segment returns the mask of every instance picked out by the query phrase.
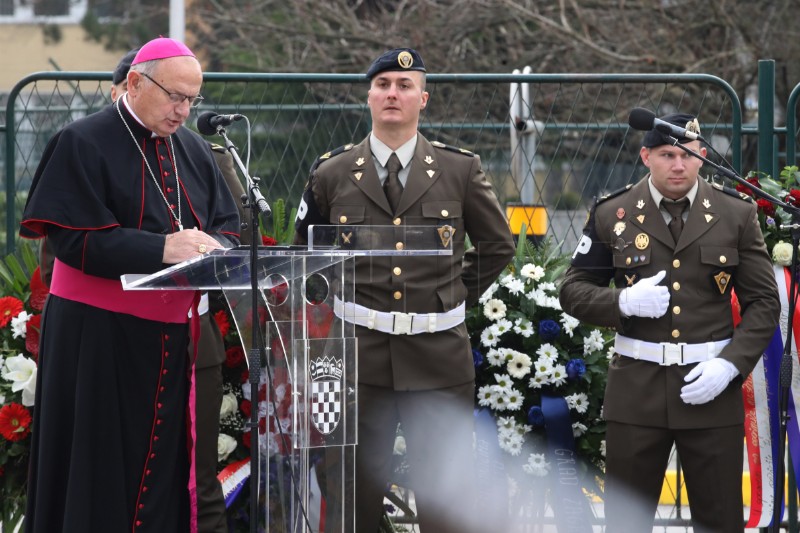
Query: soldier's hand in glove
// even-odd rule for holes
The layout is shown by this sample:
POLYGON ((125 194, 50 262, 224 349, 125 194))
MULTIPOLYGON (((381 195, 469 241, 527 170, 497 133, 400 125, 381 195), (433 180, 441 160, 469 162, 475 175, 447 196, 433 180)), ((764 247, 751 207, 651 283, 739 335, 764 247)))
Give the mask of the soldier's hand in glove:
POLYGON ((619 300, 619 309, 625 317, 636 316, 648 318, 657 318, 663 316, 667 310, 670 297, 668 288, 658 285, 665 277, 666 271, 662 270, 652 277, 641 279, 632 286, 622 290, 619 300))
POLYGON ((697 405, 706 403, 717 397, 739 373, 735 366, 729 361, 719 358, 715 358, 697 364, 684 379, 685 383, 694 381, 681 389, 681 399, 687 404, 697 405))

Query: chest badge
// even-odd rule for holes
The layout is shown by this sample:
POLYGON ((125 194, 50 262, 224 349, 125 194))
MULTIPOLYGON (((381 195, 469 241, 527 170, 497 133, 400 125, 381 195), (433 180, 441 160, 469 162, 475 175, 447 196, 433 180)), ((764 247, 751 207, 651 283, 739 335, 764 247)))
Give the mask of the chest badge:
POLYGON ((636 217, 640 224, 644 223, 645 219, 645 215, 641 214, 636 217))
POLYGON ((341 235, 342 243, 343 245, 347 244, 351 244, 352 232, 344 233, 344 231, 341 235))
POLYGON ((627 284, 627 286, 631 286, 635 283, 637 275, 635 274, 628 276, 626 273, 624 276, 626 280, 627 284))
POLYGON ((365 163, 365 158, 361 157, 359 157, 356 161, 356 165, 359 166, 363 166, 365 163))
POLYGON ((644 233, 640 233, 636 235, 634 243, 637 249, 641 250, 645 250, 649 245, 649 236, 644 233))
POLYGON ((430 155, 428 155, 424 158, 424 162, 430 165, 431 164, 432 164, 434 160, 433 159, 430 155))
POLYGON ((726 289, 730 284, 731 275, 723 271, 713 276, 719 290, 721 294, 725 294, 726 289))
POLYGON ((637 202, 636 206, 638 209, 642 209, 643 208, 645 204, 644 200, 641 200, 641 199, 637 202))
POLYGON ((618 236, 619 236, 624 232, 626 228, 626 224, 623 222, 618 222, 614 225, 613 230, 613 232, 618 236))
POLYGON ((624 218, 625 214, 625 210, 621 207, 617 209, 616 214, 617 218, 621 220, 622 219, 624 218))
POLYGON ((455 230, 452 226, 447 225, 437 228, 440 238, 443 247, 448 247, 455 232, 455 230))

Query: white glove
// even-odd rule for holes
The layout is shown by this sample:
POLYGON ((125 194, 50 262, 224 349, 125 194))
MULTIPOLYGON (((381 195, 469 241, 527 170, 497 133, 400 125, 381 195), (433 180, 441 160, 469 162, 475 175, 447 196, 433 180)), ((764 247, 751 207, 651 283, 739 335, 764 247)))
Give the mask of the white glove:
POLYGON ((619 309, 625 317, 636 316, 648 318, 657 318, 663 316, 667 310, 670 297, 668 287, 658 286, 659 282, 665 278, 666 271, 662 270, 652 277, 641 279, 632 286, 622 290, 619 300, 619 309))
POLYGON ((715 358, 701 362, 694 367, 684 379, 685 382, 695 381, 681 388, 681 399, 687 404, 699 405, 709 402, 718 396, 739 373, 735 366, 729 361, 718 358, 715 358))

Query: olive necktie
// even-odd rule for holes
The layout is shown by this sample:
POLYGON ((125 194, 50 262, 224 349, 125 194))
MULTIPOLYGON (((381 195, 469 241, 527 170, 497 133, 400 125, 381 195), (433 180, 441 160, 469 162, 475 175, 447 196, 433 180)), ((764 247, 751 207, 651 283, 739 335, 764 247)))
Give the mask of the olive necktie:
POLYGON ((676 243, 677 243, 685 222, 682 217, 683 212, 690 204, 688 197, 678 201, 673 201, 666 199, 662 199, 662 205, 672 217, 668 224, 668 227, 676 243))
POLYGON ((403 186, 400 182, 398 174, 402 167, 399 159, 396 153, 393 152, 390 157, 387 163, 388 176, 384 184, 384 191, 391 207, 393 214, 397 210, 403 190, 403 186))

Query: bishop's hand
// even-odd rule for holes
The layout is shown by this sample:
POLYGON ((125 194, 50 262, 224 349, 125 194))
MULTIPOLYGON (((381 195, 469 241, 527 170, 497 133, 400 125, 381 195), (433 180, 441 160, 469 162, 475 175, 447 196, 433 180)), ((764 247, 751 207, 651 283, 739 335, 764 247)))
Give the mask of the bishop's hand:
POLYGON ((166 236, 162 261, 166 264, 175 264, 217 249, 223 249, 222 245, 209 235, 196 229, 187 229, 166 236))

